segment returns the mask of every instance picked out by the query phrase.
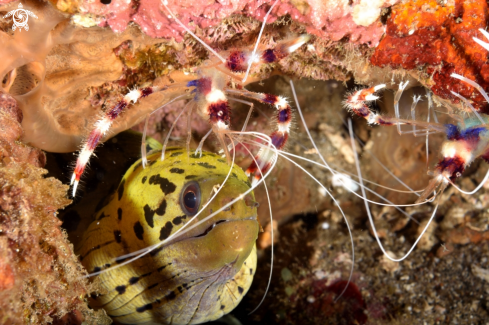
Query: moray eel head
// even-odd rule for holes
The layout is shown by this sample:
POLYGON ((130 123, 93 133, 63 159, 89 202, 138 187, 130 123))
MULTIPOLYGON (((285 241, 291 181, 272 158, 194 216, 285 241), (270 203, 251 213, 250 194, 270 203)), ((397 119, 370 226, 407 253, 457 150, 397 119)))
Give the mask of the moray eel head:
POLYGON ((255 243, 259 229, 256 205, 253 192, 246 193, 251 187, 248 179, 239 166, 230 166, 217 155, 205 152, 202 157, 190 155, 182 148, 171 148, 166 151, 164 161, 160 160, 160 152, 148 157, 149 165, 143 169, 140 160, 129 168, 117 189, 107 201, 106 205, 96 212, 96 218, 85 233, 79 252, 82 262, 89 272, 102 272, 98 277, 105 292, 91 300, 91 306, 104 309, 116 322, 126 324, 198 324, 216 319, 233 310, 250 287, 256 267, 256 250, 255 243), (147 252, 147 254, 125 265, 120 265, 134 257, 134 252, 147 252), (154 248, 148 253, 148 247, 154 248))

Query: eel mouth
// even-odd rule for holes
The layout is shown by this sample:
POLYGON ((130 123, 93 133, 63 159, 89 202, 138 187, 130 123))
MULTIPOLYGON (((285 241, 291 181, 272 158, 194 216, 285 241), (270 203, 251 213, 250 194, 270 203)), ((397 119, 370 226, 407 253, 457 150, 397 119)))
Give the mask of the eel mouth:
MULTIPOLYGON (((228 226, 226 225, 237 224, 248 221, 253 221, 258 224, 257 214, 254 214, 246 218, 238 219, 228 219, 224 218, 216 221, 212 224, 207 227, 206 229, 199 231, 199 226, 190 230, 187 232, 183 229, 182 233, 178 234, 172 239, 166 243, 161 247, 167 247, 182 241, 185 241, 193 239, 201 239, 213 231, 212 230, 228 226)), ((187 226, 190 228, 192 225, 187 226)))
POLYGON ((205 236, 217 226, 217 225, 225 223, 235 222, 251 220, 253 221, 257 221, 257 215, 253 215, 253 216, 246 218, 237 220, 235 219, 225 219, 219 220, 214 223, 208 227, 201 233, 197 235, 191 237, 189 238, 193 238, 204 237, 205 236))

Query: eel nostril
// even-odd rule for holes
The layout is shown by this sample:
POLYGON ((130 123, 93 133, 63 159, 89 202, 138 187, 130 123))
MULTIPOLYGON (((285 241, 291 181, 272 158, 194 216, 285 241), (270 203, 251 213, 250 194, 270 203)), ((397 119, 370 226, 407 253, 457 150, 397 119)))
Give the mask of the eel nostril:
POLYGON ((247 206, 252 208, 259 207, 259 203, 254 200, 251 194, 247 194, 244 198, 244 201, 247 206))

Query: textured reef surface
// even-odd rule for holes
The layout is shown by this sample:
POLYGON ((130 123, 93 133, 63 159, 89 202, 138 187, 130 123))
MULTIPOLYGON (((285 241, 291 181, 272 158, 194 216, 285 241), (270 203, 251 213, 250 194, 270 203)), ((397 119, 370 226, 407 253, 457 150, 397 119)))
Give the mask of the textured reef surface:
MULTIPOLYGON (((75 0, 23 1, 24 7, 39 16, 29 19, 29 31, 12 31, 12 18, 3 18, 6 13, 18 8, 19 1, 0 0, 0 233, 0 323, 109 323, 103 311, 96 312, 87 307, 86 296, 98 287, 81 277, 86 274, 77 259, 64 230, 70 231, 70 220, 57 218, 58 211, 68 206, 68 176, 46 177, 44 151, 72 156, 98 116, 133 88, 186 82, 195 78, 195 69, 211 58, 206 50, 169 17, 158 0, 122 1, 75 0)), ((349 237, 338 210, 311 179, 289 163, 281 160, 268 181, 274 215, 271 225, 264 188, 257 189, 256 195, 260 200, 259 214, 264 230, 258 242, 260 258, 256 282, 244 304, 223 322, 250 324, 398 324, 422 319, 429 323, 483 324, 488 318, 489 220, 488 185, 472 196, 461 194, 451 187, 440 197, 441 205, 432 224, 412 255, 400 264, 387 261, 373 239, 362 200, 337 185, 330 187, 353 227, 356 257, 352 284, 339 301, 334 299, 343 289, 352 261, 349 237), (250 317, 246 314, 259 303, 268 280, 271 228, 275 229, 276 254, 271 289, 262 307, 250 317)), ((384 0, 279 0, 269 16, 261 42, 266 48, 292 35, 307 33, 313 36, 308 44, 276 63, 252 69, 247 89, 292 97, 287 78, 295 79, 300 105, 304 108, 306 125, 327 161, 355 174, 353 154, 344 121, 348 114, 341 108, 345 94, 355 88, 355 83, 370 86, 384 82, 393 90, 400 81, 411 81, 400 103, 408 116, 411 96, 431 89, 435 102, 459 111, 463 109, 450 90, 469 98, 478 110, 487 113, 489 106, 475 89, 450 77, 451 72, 461 74, 489 89, 487 54, 471 37, 481 37, 479 29, 488 26, 487 1, 384 0)), ((399 187, 376 161, 381 160, 391 172, 415 189, 424 188, 429 180, 426 171, 436 161, 442 137, 430 136, 428 153, 424 137, 399 136, 395 128, 365 126, 364 121, 354 120, 364 177, 385 186, 399 187)), ((227 1, 168 1, 169 8, 196 34, 216 50, 252 49, 265 15, 274 1, 231 0, 227 1)), ((398 256, 406 252, 428 220, 434 205, 406 208, 416 221, 410 220, 391 207, 372 208, 378 231, 388 250, 398 256)), ((180 94, 171 90, 141 99, 118 119, 104 141, 131 127, 142 130, 141 120, 149 113, 180 94)), ((161 141, 183 105, 176 102, 151 117, 149 134, 161 141)), ((314 160, 314 153, 298 119, 287 150, 314 160)), ((486 166, 479 162, 472 164, 457 184, 471 190, 483 179, 486 166)), ((261 113, 255 115, 249 129, 269 133, 271 109, 257 105, 261 113)), ((414 202, 413 197, 374 186, 375 190, 398 204, 414 202)), ((198 118, 191 122, 195 146, 208 129, 207 123, 198 118)), ((322 184, 332 184, 332 177, 310 163, 306 167, 322 184)), ((392 113, 393 93, 386 90, 376 109, 392 113)), ((130 164, 123 154, 112 154, 108 145, 106 159, 120 165, 130 164)), ((177 125, 172 140, 182 141, 188 128, 184 120, 177 125)), ((244 121, 247 109, 238 105, 233 111, 233 120, 244 121)), ((216 152, 220 147, 209 141, 207 148, 216 152)), ((244 166, 251 161, 240 154, 244 166)), ((101 171, 95 161, 93 172, 101 171)))
POLYGON ((450 77, 450 73, 457 73, 477 82, 482 88, 487 89, 489 85, 489 66, 487 62, 487 51, 473 40, 473 37, 481 38, 480 28, 485 29, 488 24, 488 5, 486 1, 448 1, 443 5, 438 1, 408 1, 392 7, 392 11, 386 25, 386 34, 370 59, 372 64, 378 66, 390 66, 394 68, 401 68, 418 73, 423 84, 435 94, 444 99, 459 101, 450 91, 458 93, 474 102, 476 108, 486 113, 489 113, 489 107, 480 93, 476 90, 450 77))
MULTIPOLYGON (((358 43, 369 43, 375 46, 384 32, 379 19, 382 10, 398 2, 397 0, 354 1, 336 0, 326 0, 324 1, 282 1, 272 12, 269 20, 271 24, 280 17, 288 15, 295 21, 303 25, 310 34, 335 41, 339 40, 346 36, 350 37, 351 41, 358 43)), ((123 32, 131 22, 136 23, 144 33, 154 38, 174 38, 178 41, 182 41, 182 37, 175 31, 182 31, 181 27, 168 17, 167 13, 160 9, 161 0, 143 0, 136 3, 131 1, 114 1, 107 4, 97 1, 84 0, 80 1, 68 1, 54 1, 58 9, 62 11, 77 14, 76 21, 85 26, 91 24, 101 26, 109 26, 114 32, 123 32)), ((231 0, 218 2, 212 1, 169 1, 169 7, 179 18, 184 24, 192 28, 208 29, 213 30, 215 26, 222 25, 222 20, 234 15, 243 15, 261 21, 274 1, 231 0)))
POLYGON ((7 324, 25 323, 38 324, 49 323, 53 321, 62 323, 71 317, 85 317, 93 323, 103 323, 103 314, 98 315, 87 307, 84 297, 95 288, 83 277, 86 273, 73 252, 73 248, 66 235, 65 231, 60 228, 61 223, 56 212, 71 203, 66 197, 67 186, 56 179, 43 177, 48 172, 43 168, 46 162, 46 155, 40 150, 19 142, 23 132, 20 124, 23 117, 14 99, 6 94, 0 94, 0 123, 2 136, 0 142, 0 318, 2 323, 7 324))

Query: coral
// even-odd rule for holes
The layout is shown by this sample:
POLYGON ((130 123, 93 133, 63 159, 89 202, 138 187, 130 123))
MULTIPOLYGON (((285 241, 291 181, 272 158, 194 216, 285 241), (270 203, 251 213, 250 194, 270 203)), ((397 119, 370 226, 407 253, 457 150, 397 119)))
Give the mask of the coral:
POLYGON ((5 94, 0 94, 0 123, 1 127, 0 150, 0 321, 8 324, 27 323, 44 324, 72 312, 78 313, 89 320, 103 320, 103 313, 96 317, 94 312, 88 309, 83 297, 94 289, 82 275, 87 274, 79 263, 65 234, 60 228, 61 222, 57 217, 56 211, 71 203, 66 197, 67 186, 53 178, 45 178, 46 170, 42 169, 46 161, 44 153, 40 150, 26 145, 18 141, 22 134, 21 122, 22 114, 13 98, 5 94))
MULTIPOLYGON (((375 47, 384 32, 379 19, 382 8, 393 5, 398 0, 377 0, 373 1, 361 0, 354 1, 338 0, 319 1, 315 0, 294 0, 279 2, 273 10, 268 21, 273 22, 279 17, 288 14, 294 20, 306 27, 308 33, 337 41, 347 36, 354 42, 359 44, 364 43, 375 47)), ((178 42, 182 40, 181 34, 174 31, 181 31, 181 27, 168 17, 168 13, 161 7, 161 0, 121 1, 115 1, 104 4, 100 1, 93 1, 85 0, 79 1, 59 0, 54 2, 59 10, 71 13, 77 13, 78 20, 87 25, 87 20, 100 26, 108 25, 116 32, 122 32, 131 21, 138 24, 144 33, 152 37, 165 38, 175 38, 178 42)), ((209 1, 194 2, 188 1, 168 1, 169 7, 179 18, 184 23, 194 29, 203 29, 216 26, 225 18, 235 15, 245 15, 261 21, 269 8, 273 1, 232 0, 223 2, 209 1)))
POLYGON ((41 150, 19 143, 15 143, 22 134, 23 130, 20 124, 22 122, 23 116, 22 112, 19 108, 14 98, 6 94, 0 94, 0 104, 2 123, 0 123, 0 131, 2 135, 0 139, 1 150, 0 151, 0 160, 5 163, 14 162, 26 162, 37 167, 43 167, 46 161, 45 155, 41 150))
POLYGON ((476 108, 483 112, 489 113, 489 107, 477 90, 455 79, 450 77, 451 73, 457 73, 477 82, 486 90, 489 86, 489 66, 487 62, 487 51, 471 38, 476 37, 481 38, 479 28, 486 28, 488 21, 488 3, 482 0, 466 1, 450 1, 442 3, 434 0, 422 0, 420 1, 406 1, 392 7, 390 16, 387 21, 386 34, 379 44, 370 60, 373 65, 384 67, 403 68, 417 74, 421 71, 419 78, 423 84, 431 89, 433 93, 444 99, 458 103, 458 99, 449 92, 453 91, 473 101, 476 108))

